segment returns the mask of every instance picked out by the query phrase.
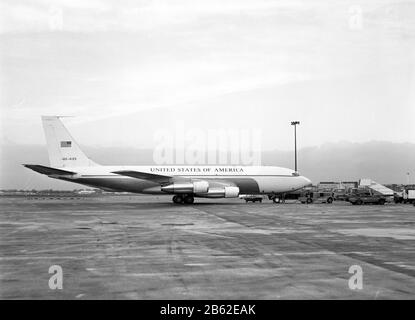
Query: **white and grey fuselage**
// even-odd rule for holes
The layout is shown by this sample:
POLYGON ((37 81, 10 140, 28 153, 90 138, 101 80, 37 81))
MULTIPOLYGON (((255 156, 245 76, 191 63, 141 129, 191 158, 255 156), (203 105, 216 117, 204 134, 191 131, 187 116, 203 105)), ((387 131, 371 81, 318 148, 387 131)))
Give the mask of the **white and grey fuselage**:
MULTIPOLYGON (((185 191, 179 191, 162 189, 162 187, 172 184, 181 185, 206 181, 209 189, 230 186, 239 187, 239 194, 276 194, 293 191, 304 187, 310 185, 311 181, 292 170, 280 167, 266 166, 257 167, 253 166, 94 166, 92 167, 78 167, 74 168, 68 167, 58 168, 62 170, 69 170, 77 173, 72 176, 56 176, 60 179, 95 187, 111 190, 152 194, 179 193, 185 193, 185 191), (118 174, 113 172, 138 172, 166 176, 166 180, 153 181, 149 179, 141 179, 136 177, 118 174)), ((203 189, 195 196, 202 196, 206 193, 203 189)))

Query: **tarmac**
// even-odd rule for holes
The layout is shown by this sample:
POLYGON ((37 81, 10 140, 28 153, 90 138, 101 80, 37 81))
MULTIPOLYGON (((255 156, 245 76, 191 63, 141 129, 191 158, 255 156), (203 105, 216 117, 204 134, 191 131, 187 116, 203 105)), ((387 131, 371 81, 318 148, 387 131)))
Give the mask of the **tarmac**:
POLYGON ((119 196, 95 197, 79 199, 54 199, 0 198, 0 299, 415 299, 415 206, 395 204, 353 206, 344 202, 308 205, 296 203, 275 204, 267 200, 262 203, 247 203, 238 199, 196 199, 195 205, 173 205, 169 196, 119 196), (54 290, 49 288, 49 267, 56 264, 62 268, 63 288, 54 290), (350 266, 359 266, 363 272, 361 279, 362 288, 350 289, 350 266))

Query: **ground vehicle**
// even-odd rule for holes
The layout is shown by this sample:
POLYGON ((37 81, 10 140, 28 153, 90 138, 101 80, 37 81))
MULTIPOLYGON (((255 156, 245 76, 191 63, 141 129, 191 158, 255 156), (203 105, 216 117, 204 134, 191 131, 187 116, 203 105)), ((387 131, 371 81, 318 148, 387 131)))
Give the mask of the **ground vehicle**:
POLYGON ((386 201, 387 200, 385 196, 379 194, 375 194, 372 190, 368 189, 356 189, 349 195, 347 201, 348 201, 354 205, 371 204, 377 204, 384 205, 386 201))
POLYGON ((334 194, 333 196, 334 200, 341 201, 347 201, 347 199, 348 195, 346 190, 344 189, 336 189, 338 190, 334 190, 334 194))
POLYGON ((272 195, 268 195, 268 199, 273 201, 275 203, 285 203, 286 200, 298 200, 301 194, 305 192, 301 190, 296 190, 296 191, 285 193, 272 195))
POLYGON ((249 202, 251 202, 249 201, 256 203, 254 202, 259 201, 261 204, 263 199, 262 196, 256 195, 242 195, 238 198, 245 200, 247 204, 249 202))
POLYGON ((415 203, 415 190, 411 189, 405 189, 403 193, 403 202, 406 203, 415 203))
POLYGON ((334 197, 333 192, 327 192, 313 191, 309 191, 304 193, 299 197, 299 200, 303 203, 314 203, 318 202, 323 203, 332 203, 334 199, 334 197))

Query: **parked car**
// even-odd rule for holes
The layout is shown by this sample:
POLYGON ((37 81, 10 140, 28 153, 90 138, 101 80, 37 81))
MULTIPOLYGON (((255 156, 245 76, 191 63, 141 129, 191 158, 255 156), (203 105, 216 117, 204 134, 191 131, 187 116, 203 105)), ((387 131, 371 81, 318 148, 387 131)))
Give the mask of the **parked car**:
POLYGON ((356 190, 351 194, 348 197, 348 201, 354 205, 373 204, 375 204, 384 205, 387 200, 388 199, 384 196, 379 194, 375 194, 372 190, 368 189, 363 189, 365 190, 356 190))
POLYGON ((348 195, 347 191, 343 189, 337 189, 339 190, 334 190, 334 195, 333 193, 334 200, 339 201, 347 201, 348 195))

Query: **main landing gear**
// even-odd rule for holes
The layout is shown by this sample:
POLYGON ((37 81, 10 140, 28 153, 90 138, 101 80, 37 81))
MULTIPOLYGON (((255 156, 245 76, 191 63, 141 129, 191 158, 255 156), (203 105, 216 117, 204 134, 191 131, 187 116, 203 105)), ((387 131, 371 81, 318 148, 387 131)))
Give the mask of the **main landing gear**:
POLYGON ((193 204, 194 202, 194 197, 191 195, 174 195, 172 199, 173 203, 178 204, 193 204))

